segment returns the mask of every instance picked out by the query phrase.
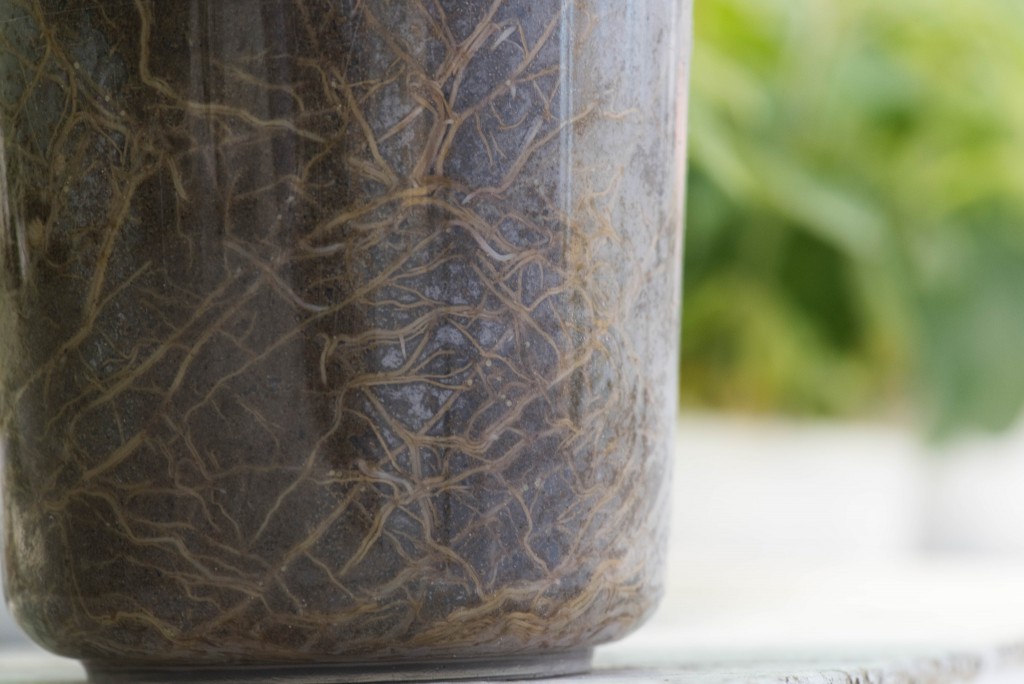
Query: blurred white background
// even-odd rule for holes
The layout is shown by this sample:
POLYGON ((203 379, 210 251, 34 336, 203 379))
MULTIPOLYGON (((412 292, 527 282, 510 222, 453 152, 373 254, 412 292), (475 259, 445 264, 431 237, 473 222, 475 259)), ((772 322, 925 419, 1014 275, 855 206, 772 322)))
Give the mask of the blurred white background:
POLYGON ((678 654, 678 647, 718 656, 875 653, 937 648, 988 648, 1024 639, 1024 428, 995 437, 962 439, 939 448, 927 446, 907 428, 871 424, 803 422, 688 414, 679 424, 668 598, 647 633, 619 648, 636 649, 642 641, 652 656, 678 654))

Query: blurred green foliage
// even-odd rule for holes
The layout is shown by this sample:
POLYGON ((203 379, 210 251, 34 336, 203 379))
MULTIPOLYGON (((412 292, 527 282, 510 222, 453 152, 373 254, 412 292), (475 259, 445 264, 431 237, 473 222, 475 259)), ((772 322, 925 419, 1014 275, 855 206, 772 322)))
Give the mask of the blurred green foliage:
POLYGON ((690 160, 682 374, 683 404, 819 415, 916 416, 935 438, 967 429, 1003 429, 1015 421, 1024 402, 1024 3, 1014 0, 697 0, 690 114, 690 160))

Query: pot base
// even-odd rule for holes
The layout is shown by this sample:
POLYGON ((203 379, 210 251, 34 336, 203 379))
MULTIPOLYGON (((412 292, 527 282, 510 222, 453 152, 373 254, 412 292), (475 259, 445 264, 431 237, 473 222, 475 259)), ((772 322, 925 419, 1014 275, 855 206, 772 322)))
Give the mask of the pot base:
POLYGON ((387 682, 421 682, 482 679, 491 680, 532 679, 585 673, 590 670, 593 649, 585 649, 565 653, 473 659, 445 659, 346 664, 328 664, 285 666, 163 667, 122 667, 101 662, 86 662, 85 666, 91 684, 290 684, 334 684, 341 682, 357 684, 387 682))

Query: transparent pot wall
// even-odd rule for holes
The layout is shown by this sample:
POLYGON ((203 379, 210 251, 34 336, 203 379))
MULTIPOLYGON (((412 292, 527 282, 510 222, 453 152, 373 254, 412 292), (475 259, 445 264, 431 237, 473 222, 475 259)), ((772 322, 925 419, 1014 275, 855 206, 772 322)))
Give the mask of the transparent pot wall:
POLYGON ((388 668, 389 676, 428 676, 442 659, 448 676, 482 671, 526 675, 583 669, 591 647, 629 632, 650 613, 660 595, 678 320, 681 104, 689 6, 672 0, 9 0, 0 5, 0 95, 4 154, 0 193, 0 348, 7 599, 22 627, 47 649, 84 660, 97 680, 141 681, 158 669, 244 666, 388 668))

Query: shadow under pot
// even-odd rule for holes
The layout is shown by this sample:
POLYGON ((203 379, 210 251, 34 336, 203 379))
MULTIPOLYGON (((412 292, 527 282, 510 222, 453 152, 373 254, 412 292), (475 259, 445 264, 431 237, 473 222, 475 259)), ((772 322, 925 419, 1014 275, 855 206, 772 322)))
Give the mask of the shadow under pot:
POLYGON ((12 613, 38 644, 83 661, 93 682, 306 682, 525 677, 584 671, 594 646, 627 634, 653 610, 661 590, 678 328, 683 97, 690 6, 664 0, 183 0, 179 1, 11 0, 0 5, 0 110, 3 139, 0 197, 0 428, 3 452, 6 590, 12 613))

